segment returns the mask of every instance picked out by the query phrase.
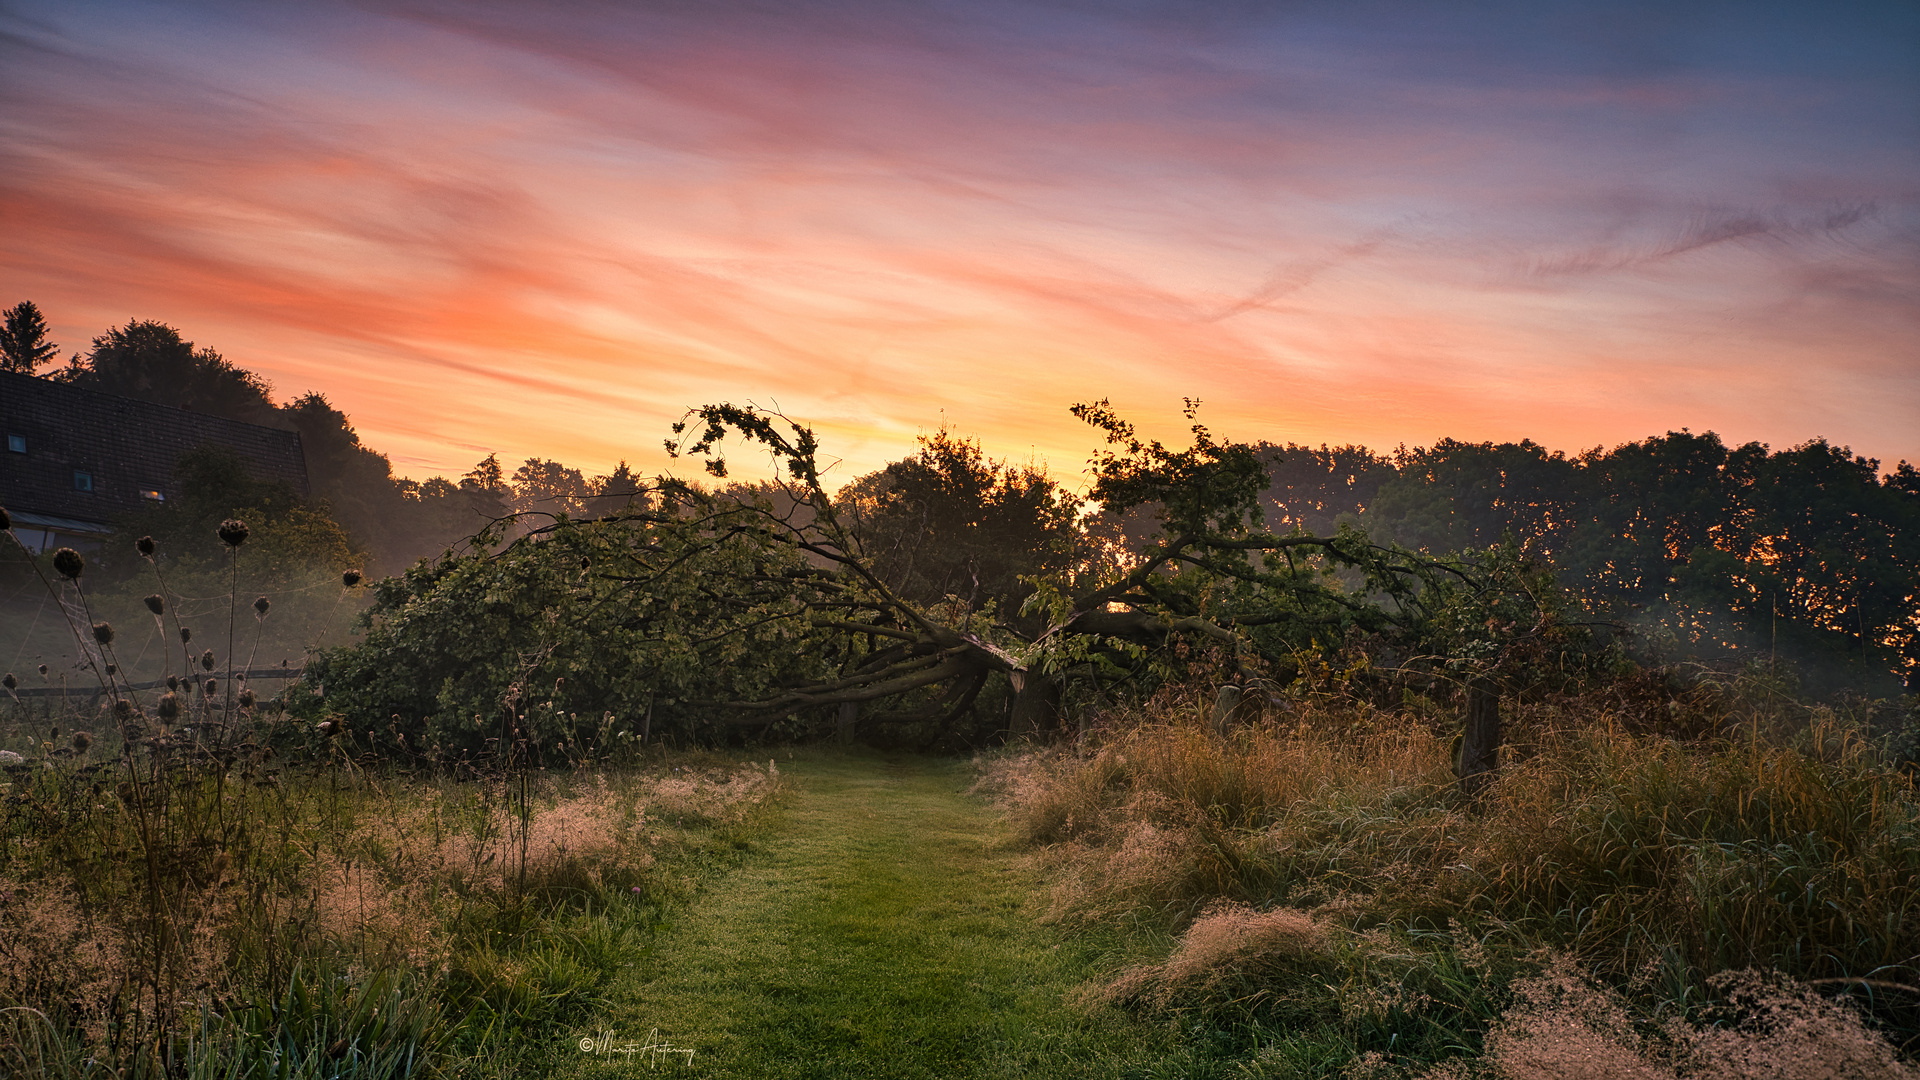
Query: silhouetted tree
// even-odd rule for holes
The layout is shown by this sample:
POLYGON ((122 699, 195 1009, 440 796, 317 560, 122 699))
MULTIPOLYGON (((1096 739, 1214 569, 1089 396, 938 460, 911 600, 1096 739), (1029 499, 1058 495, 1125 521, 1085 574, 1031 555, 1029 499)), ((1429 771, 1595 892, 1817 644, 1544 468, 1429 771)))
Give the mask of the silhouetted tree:
POLYGON ((513 492, 507 482, 496 453, 491 453, 460 478, 459 489, 466 497, 467 508, 482 520, 481 524, 510 513, 510 502, 513 492))
POLYGON ((636 475, 625 460, 621 460, 612 473, 594 478, 589 485, 591 496, 584 501, 584 513, 596 516, 618 512, 628 506, 648 506, 647 485, 643 478, 636 475))
POLYGON ((1537 556, 1550 558, 1566 544, 1585 499, 1580 462, 1526 440, 1519 443, 1467 443, 1445 438, 1430 448, 1401 449, 1394 457, 1395 475, 1384 481, 1362 519, 1371 537, 1435 554, 1497 545, 1508 532, 1537 556))
POLYGON ((234 366, 211 348, 197 349, 173 327, 154 321, 132 321, 93 339, 91 351, 52 376, 83 387, 268 426, 288 427, 273 405, 268 384, 256 374, 234 366))
POLYGON ((1372 507, 1382 486, 1397 476, 1393 461, 1357 444, 1331 448, 1323 444, 1318 449, 1289 443, 1282 447, 1261 442, 1256 450, 1271 479, 1263 498, 1266 525, 1271 531, 1284 532, 1294 529, 1327 536, 1372 507))
POLYGON ((57 354, 58 346, 47 340, 49 330, 40 309, 31 301, 24 301, 4 312, 4 323, 0 327, 0 370, 32 375, 38 367, 51 361, 57 354))
POLYGON ((920 452, 848 484, 836 498, 864 558, 897 595, 922 605, 932 605, 952 596, 974 610, 994 600, 1002 618, 1014 617, 1033 588, 1021 578, 1068 576, 1084 552, 1078 527, 1079 501, 1037 467, 1017 467, 987 458, 978 443, 943 431, 920 438, 920 452))
POLYGON ((530 458, 514 471, 511 483, 511 508, 518 512, 536 512, 574 517, 580 516, 584 509, 584 500, 592 491, 580 469, 565 466, 558 461, 530 458))

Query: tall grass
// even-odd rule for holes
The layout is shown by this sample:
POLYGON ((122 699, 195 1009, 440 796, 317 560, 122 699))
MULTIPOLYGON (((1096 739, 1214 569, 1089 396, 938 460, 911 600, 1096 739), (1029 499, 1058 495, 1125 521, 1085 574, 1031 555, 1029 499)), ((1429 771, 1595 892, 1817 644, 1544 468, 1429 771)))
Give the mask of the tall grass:
MULTIPOLYGON (((232 649, 255 648, 272 603, 253 604, 253 644, 239 632, 237 594, 227 596, 228 628, 202 634, 230 651, 224 658, 181 631, 182 665, 166 687, 139 688, 114 656, 115 631, 93 624, 81 557, 65 551, 42 578, 53 601, 70 614, 81 659, 69 676, 99 686, 97 713, 74 707, 79 698, 21 699, 10 676, 0 711, 0 860, 0 1072, 59 1076, 386 1077, 475 1062, 510 1068, 520 1036, 578 1011, 688 886, 693 864, 742 843, 779 782, 775 769, 684 757, 673 762, 633 749, 550 774, 510 709, 493 753, 444 770, 431 747, 394 749, 386 734, 290 718, 277 700, 244 685, 232 649)), ((144 605, 161 632, 180 604, 154 569, 161 591, 144 605)), ((231 558, 238 567, 244 536, 226 523, 231 558)))
POLYGON ((1907 1038, 1920 1033, 1920 805, 1911 779, 1887 762, 1860 725, 1824 710, 1795 732, 1719 720, 1705 736, 1684 740, 1621 723, 1599 702, 1567 701, 1516 719, 1518 739, 1491 790, 1471 802, 1458 796, 1447 737, 1416 715, 1384 712, 1354 701, 1298 701, 1286 715, 1220 735, 1179 711, 1116 716, 1077 750, 1038 751, 990 763, 984 786, 1000 795, 1019 833, 1054 871, 1051 917, 1087 927, 1133 926, 1146 955, 1097 993, 1163 1010, 1319 1001, 1321 1021, 1346 1026, 1347 1056, 1369 1047, 1359 1028, 1421 1043, 1437 1061, 1447 1044, 1478 1047, 1525 974, 1554 954, 1652 1018, 1690 1015, 1725 996, 1712 981, 1726 971, 1773 971, 1830 992, 1851 991, 1907 1038), (1292 927, 1289 950, 1258 945, 1262 921, 1292 927))

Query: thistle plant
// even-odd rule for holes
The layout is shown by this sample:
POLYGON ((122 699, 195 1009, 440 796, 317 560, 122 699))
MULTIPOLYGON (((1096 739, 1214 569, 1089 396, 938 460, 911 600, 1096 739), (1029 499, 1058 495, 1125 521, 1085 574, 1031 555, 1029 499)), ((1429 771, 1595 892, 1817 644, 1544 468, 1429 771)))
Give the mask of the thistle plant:
MULTIPOLYGON (((253 667, 260 642, 264 632, 264 623, 271 606, 269 598, 264 595, 257 597, 252 606, 256 614, 256 635, 248 660, 241 673, 241 689, 250 696, 250 691, 245 691, 245 683, 253 667)), ((251 706, 251 699, 243 704, 251 706)))
MULTIPOLYGON (((166 602, 166 597, 171 594, 166 583, 157 556, 157 543, 151 535, 143 535, 135 541, 136 552, 148 563, 160 588, 160 592, 146 596, 144 603, 154 617, 157 628, 165 638, 165 614, 169 606, 166 602)), ((162 653, 165 674, 172 675, 170 656, 163 646, 162 653)), ((184 628, 179 628, 184 644, 186 632, 184 628)), ((175 624, 178 628, 178 612, 175 604, 175 624)))
MULTIPOLYGON (((228 550, 231 569, 231 583, 229 597, 229 638, 227 654, 227 683, 230 694, 233 683, 234 631, 237 610, 239 550, 247 539, 250 531, 246 522, 238 519, 227 519, 221 523, 216 531, 219 538, 228 550)), ((234 703, 230 695, 226 704, 226 715, 231 716, 234 703)), ((259 609, 263 617, 265 609, 259 609)))

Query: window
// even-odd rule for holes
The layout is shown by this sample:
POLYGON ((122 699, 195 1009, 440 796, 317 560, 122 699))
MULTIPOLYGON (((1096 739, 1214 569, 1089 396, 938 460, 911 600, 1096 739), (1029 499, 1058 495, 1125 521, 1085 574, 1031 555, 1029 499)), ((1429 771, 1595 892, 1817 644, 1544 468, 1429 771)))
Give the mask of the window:
POLYGON ((7 438, 7 447, 10 452, 23 454, 27 453, 27 441, 25 435, 9 434, 7 438))
POLYGON ((140 492, 141 498, 158 502, 165 502, 165 496, 162 491, 155 489, 147 489, 140 492))
POLYGON ((84 492, 90 492, 94 491, 92 474, 85 472, 76 471, 73 475, 74 490, 84 492))

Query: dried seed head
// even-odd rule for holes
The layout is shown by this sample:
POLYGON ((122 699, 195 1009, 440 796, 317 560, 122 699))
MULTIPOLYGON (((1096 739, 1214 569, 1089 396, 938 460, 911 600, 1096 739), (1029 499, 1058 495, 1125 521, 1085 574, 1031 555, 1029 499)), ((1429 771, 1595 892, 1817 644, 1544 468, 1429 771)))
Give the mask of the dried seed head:
POLYGON ((38 673, 43 677, 47 676, 49 672, 49 667, 45 664, 38 665, 38 673))
POLYGON ((92 734, 82 731, 73 733, 71 737, 71 745, 76 752, 84 753, 90 746, 92 742, 92 734))
POLYGON ((203 651, 199 659, 200 664, 203 670, 210 671, 214 668, 216 662, 214 652, 210 649, 203 651))
POLYGON ((146 535, 138 538, 135 543, 137 552, 142 556, 151 558, 156 550, 156 544, 152 536, 146 535))
POLYGON ((164 614, 165 607, 164 598, 159 594, 149 594, 144 600, 145 605, 152 614, 159 616, 164 614))
POLYGON ((53 566, 60 575, 70 580, 77 580, 84 571, 85 559, 73 548, 63 547, 54 552, 53 566))
POLYGON ((110 664, 105 665, 105 675, 112 676, 117 673, 117 665, 109 663, 110 664))
POLYGON ((340 732, 340 724, 334 720, 324 720, 317 725, 316 730, 324 736, 329 737, 337 736, 340 732))
POLYGON ((18 688, 18 681, 13 673, 9 672, 0 678, 0 685, 10 691, 18 688))
POLYGON ((170 721, 177 718, 180 713, 180 698, 176 693, 170 692, 161 696, 157 703, 156 712, 160 719, 170 721))
POLYGON ((241 707, 249 708, 253 707, 256 701, 256 697, 254 693, 249 687, 242 690, 238 696, 238 702, 241 707))
POLYGON ((114 702, 113 709, 114 714, 119 718, 124 720, 132 715, 133 710, 131 702, 126 699, 119 699, 114 702))
POLYGON ((254 602, 252 606, 258 615, 265 616, 268 612, 271 606, 270 600, 265 596, 260 596, 254 602))
POLYGON ((218 680, 213 678, 209 678, 204 681, 203 688, 204 692, 209 698, 218 692, 218 680))
POLYGON ((183 644, 191 642, 191 629, 182 625, 179 630, 180 638, 183 644))
POLYGON ((247 540, 249 533, 249 527, 244 521, 237 519, 226 519, 218 526, 217 535, 229 548, 238 548, 247 540))
POLYGON ((179 689, 180 681, 179 677, 172 675, 168 675, 166 679, 166 686, 169 691, 176 691, 179 689))
POLYGON ((362 571, 358 569, 348 569, 342 573, 342 582, 345 587, 353 587, 359 584, 362 579, 362 571))
POLYGON ((110 645, 114 638, 114 631, 109 623, 101 622, 93 625, 92 632, 94 638, 100 645, 110 645))

